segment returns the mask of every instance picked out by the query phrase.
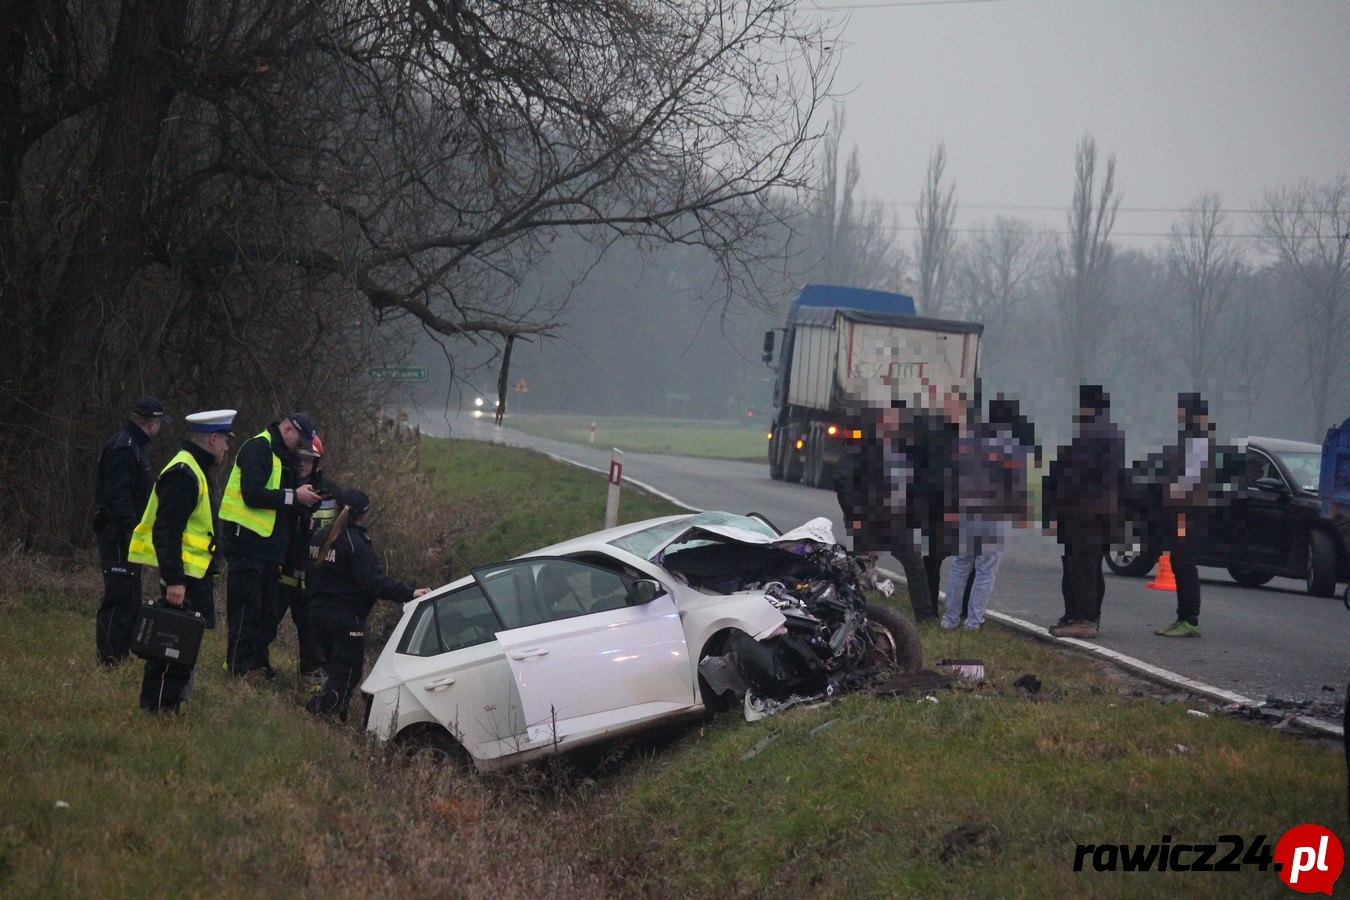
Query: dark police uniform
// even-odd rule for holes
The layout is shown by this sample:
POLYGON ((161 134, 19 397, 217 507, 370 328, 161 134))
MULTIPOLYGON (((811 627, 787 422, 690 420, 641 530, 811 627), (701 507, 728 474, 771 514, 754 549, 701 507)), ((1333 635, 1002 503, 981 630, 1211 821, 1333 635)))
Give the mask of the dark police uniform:
POLYGON ((299 656, 299 669, 302 677, 322 676, 324 661, 323 651, 313 627, 310 611, 310 593, 305 589, 310 565, 310 540, 317 531, 332 523, 336 515, 338 485, 326 477, 317 467, 307 481, 319 494, 322 500, 312 508, 297 506, 294 513, 294 521, 278 587, 275 620, 270 623, 269 636, 274 641, 281 621, 289 609, 296 630, 299 656))
MULTIPOLYGON (((193 549, 185 545, 185 533, 191 532, 190 520, 195 512, 205 517, 209 514, 213 528, 217 526, 214 517, 216 505, 210 497, 209 485, 204 485, 180 454, 161 474, 154 491, 157 505, 152 523, 147 523, 153 546, 153 554, 164 587, 182 584, 185 588, 184 609, 201 614, 210 628, 214 623, 214 547, 197 548, 196 568, 200 570, 204 561, 206 569, 196 576, 188 573, 186 559, 193 558, 193 549), (207 504, 206 509, 198 510, 201 503, 207 504)), ((193 674, 193 668, 151 657, 146 660, 140 696, 140 708, 152 711, 177 712, 193 674)), ((184 441, 182 453, 190 454, 205 477, 216 460, 210 453, 190 441, 184 441)))
POLYGON ((311 543, 311 569, 308 575, 311 623, 317 634, 326 659, 324 687, 307 703, 308 710, 314 714, 336 715, 345 722, 349 702, 363 671, 366 619, 378 598, 404 604, 413 598, 414 588, 385 574, 364 525, 349 523, 332 544, 324 561, 317 558, 329 529, 320 530, 311 543))
POLYGON ((155 484, 155 474, 145 449, 150 438, 137 424, 128 420, 101 449, 97 463, 94 494, 95 504, 94 527, 104 580, 104 594, 96 616, 96 646, 99 659, 104 664, 115 664, 128 659, 135 621, 140 606, 142 587, 142 566, 126 559, 132 533, 143 513, 155 484))
POLYGON ((221 543, 229 568, 226 611, 228 628, 226 666, 230 673, 239 677, 257 669, 271 674, 268 656, 268 622, 276 620, 276 594, 293 520, 295 479, 290 454, 280 434, 279 420, 244 443, 237 454, 221 507, 221 543))

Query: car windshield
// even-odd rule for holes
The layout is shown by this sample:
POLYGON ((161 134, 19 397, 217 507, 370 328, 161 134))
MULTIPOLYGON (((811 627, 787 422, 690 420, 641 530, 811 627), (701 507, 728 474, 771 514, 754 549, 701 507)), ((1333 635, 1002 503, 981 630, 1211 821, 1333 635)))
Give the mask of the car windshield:
POLYGON ((719 512, 705 512, 694 516, 653 526, 611 541, 610 544, 644 559, 650 559, 655 553, 681 534, 693 528, 707 526, 730 526, 772 537, 777 537, 776 532, 761 520, 756 518, 719 512))
POLYGON ((1314 493, 1318 490, 1320 474, 1321 460, 1320 452, 1307 452, 1292 451, 1279 453, 1280 459, 1292 475, 1294 482, 1300 490, 1307 492, 1314 493))

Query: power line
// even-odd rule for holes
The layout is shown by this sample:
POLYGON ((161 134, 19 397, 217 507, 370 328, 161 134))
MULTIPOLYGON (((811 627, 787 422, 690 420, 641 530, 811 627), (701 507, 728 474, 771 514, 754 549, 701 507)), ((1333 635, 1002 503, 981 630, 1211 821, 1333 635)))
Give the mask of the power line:
POLYGON ((885 0, 885 2, 867 3, 813 4, 815 8, 824 11, 845 11, 907 7, 962 5, 1002 2, 1007 0, 885 0))

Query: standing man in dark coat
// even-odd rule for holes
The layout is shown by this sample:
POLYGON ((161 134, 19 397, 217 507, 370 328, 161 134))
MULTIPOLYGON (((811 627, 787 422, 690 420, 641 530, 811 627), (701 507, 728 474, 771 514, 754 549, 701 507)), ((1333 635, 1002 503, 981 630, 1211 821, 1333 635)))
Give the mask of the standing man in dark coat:
MULTIPOLYGON (((212 498, 207 474, 213 465, 222 461, 227 450, 235 410, 218 410, 188 415, 189 433, 180 451, 161 472, 149 503, 131 539, 130 556, 139 563, 159 566, 163 603, 199 614, 209 625, 214 623, 214 565, 216 521, 216 506, 212 498)), ((193 677, 194 667, 149 657, 145 665, 139 703, 146 711, 178 713, 193 677)))
POLYGON ((112 666, 125 661, 129 655, 135 620, 141 603, 142 567, 128 560, 128 548, 133 531, 143 514, 155 484, 155 475, 145 448, 158 433, 164 423, 172 421, 157 398, 146 396, 133 405, 130 418, 104 445, 97 460, 94 489, 95 511, 93 525, 96 536, 104 582, 104 593, 96 617, 96 647, 100 663, 112 666))
MULTIPOLYGON (((925 618, 939 616, 938 598, 943 560, 955 552, 959 504, 956 464, 958 440, 967 415, 965 396, 955 387, 944 393, 941 410, 925 410, 917 414, 905 442, 915 462, 915 480, 911 510, 911 523, 922 532, 923 540, 923 567, 931 605, 925 618)), ((968 580, 965 595, 968 599, 970 589, 968 580)))
POLYGON ((859 555, 890 551, 900 563, 905 573, 909 598, 917 621, 934 620, 935 607, 923 563, 918 534, 910 507, 910 498, 915 474, 912 453, 906 446, 903 435, 913 416, 897 401, 879 410, 868 410, 858 436, 847 443, 834 483, 847 531, 852 536, 853 551, 859 555))
POLYGON ((296 413, 274 422, 240 446, 220 506, 222 545, 229 567, 227 587, 227 670, 237 678, 258 670, 270 678, 274 676, 268 657, 267 640, 268 622, 276 619, 276 595, 296 505, 311 508, 321 499, 311 484, 297 484, 293 455, 300 449, 311 450, 316 429, 313 420, 305 413, 296 413))
POLYGON ((1109 397, 1100 385, 1080 385, 1075 434, 1069 445, 1061 447, 1043 482, 1044 515, 1047 529, 1057 535, 1062 547, 1064 615, 1049 631, 1055 637, 1096 638, 1105 586, 1102 564, 1118 528, 1120 489, 1125 470, 1125 443, 1123 434, 1109 417, 1109 397))

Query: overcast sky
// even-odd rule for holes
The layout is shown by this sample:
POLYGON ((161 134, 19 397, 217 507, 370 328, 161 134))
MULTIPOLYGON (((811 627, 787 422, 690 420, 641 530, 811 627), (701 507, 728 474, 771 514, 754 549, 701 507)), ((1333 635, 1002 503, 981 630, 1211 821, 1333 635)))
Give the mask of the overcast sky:
MULTIPOLYGON (((947 180, 956 186, 958 228, 1010 214, 1062 229, 1073 186, 1075 148, 1086 132, 1096 139, 1100 161, 1113 152, 1122 206, 1113 237, 1132 246, 1156 246, 1184 206, 1206 191, 1218 191, 1229 210, 1248 210, 1266 188, 1306 178, 1325 183, 1350 168, 1350 0, 926 0, 816 0, 821 8, 848 10, 836 90, 846 96, 845 149, 859 145, 864 193, 894 206, 903 228, 911 229, 930 154, 940 140, 947 145, 947 180)), ((1234 232, 1251 233, 1243 216, 1234 232)), ((910 246, 914 232, 905 230, 901 241, 910 246)))

